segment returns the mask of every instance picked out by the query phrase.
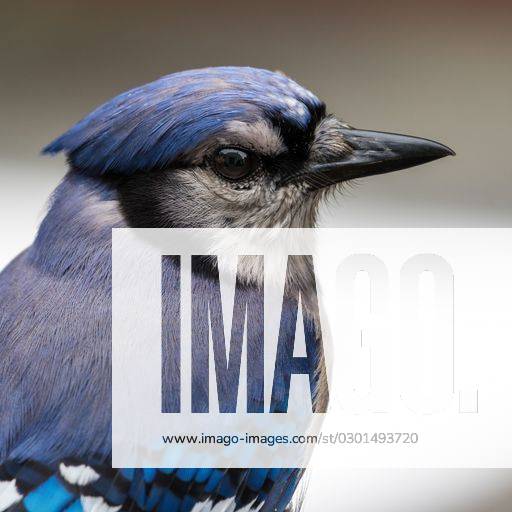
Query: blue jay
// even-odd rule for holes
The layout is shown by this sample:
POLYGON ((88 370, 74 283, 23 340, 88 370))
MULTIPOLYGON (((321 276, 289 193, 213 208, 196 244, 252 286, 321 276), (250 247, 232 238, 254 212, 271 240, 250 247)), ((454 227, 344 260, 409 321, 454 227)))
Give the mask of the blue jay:
MULTIPOLYGON (((34 243, 10 263, 0 277, 0 511, 59 512, 113 512, 118 510, 172 512, 179 511, 288 510, 302 475, 300 469, 112 469, 111 464, 111 229, 121 227, 315 227, 318 206, 327 191, 349 180, 407 168, 453 154, 444 144, 403 135, 357 130, 327 113, 324 104, 314 95, 281 73, 245 67, 216 67, 175 73, 122 94, 92 112, 43 150, 46 154, 65 153, 70 169, 53 196, 34 243)), ((315 380, 315 395, 322 396, 322 378, 315 380)), ((170 280, 173 271, 171 259, 166 273, 170 280)), ((207 284, 210 275, 205 270, 200 277, 207 284)))

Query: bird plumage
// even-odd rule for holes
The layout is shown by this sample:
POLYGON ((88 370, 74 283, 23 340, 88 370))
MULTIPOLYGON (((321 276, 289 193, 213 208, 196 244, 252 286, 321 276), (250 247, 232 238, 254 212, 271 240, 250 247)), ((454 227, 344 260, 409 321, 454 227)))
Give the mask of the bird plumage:
POLYGON ((277 121, 289 107, 283 99, 297 109, 291 122, 306 128, 312 117, 306 105, 319 109, 320 103, 314 96, 281 75, 252 69, 223 68, 212 70, 179 73, 124 94, 98 109, 45 149, 49 152, 66 151, 72 171, 54 193, 50 208, 33 245, 8 266, 0 277, 0 328, 2 353, 0 387, 12 391, 0 401, 0 415, 4 418, 0 436, 0 460, 6 461, 0 477, 12 506, 31 511, 41 511, 116 510, 121 506, 134 510, 190 510, 202 503, 204 510, 267 506, 281 510, 287 505, 300 477, 300 470, 113 470, 108 466, 111 449, 110 344, 111 317, 110 254, 111 228, 127 226, 120 209, 115 185, 94 178, 107 174, 129 174, 168 166, 213 137, 220 135, 233 120, 243 123, 265 119, 277 121))
MULTIPOLYGON (((10 264, 0 277, 0 326, 2 350, 0 385, 10 392, 0 399, 0 413, 3 419, 0 434, 0 460, 8 461, 0 474, 0 482, 16 482, 17 494, 9 493, 29 511, 63 510, 97 510, 90 507, 102 499, 113 508, 129 503, 132 510, 191 510, 197 502, 212 507, 224 501, 227 509, 252 505, 259 508, 268 499, 279 501, 279 497, 272 494, 279 471, 259 470, 211 470, 207 477, 203 469, 192 473, 188 470, 142 471, 116 471, 109 467, 111 448, 111 344, 110 234, 112 227, 126 226, 113 198, 113 192, 92 178, 74 174, 67 177, 57 190, 50 210, 33 245, 10 264), (102 477, 83 486, 70 482, 60 468, 71 458, 67 464, 91 468, 102 477)), ((297 484, 300 471, 283 470, 282 476, 290 485, 279 493, 286 497, 297 484)))
MULTIPOLYGON (((373 132, 358 132, 325 113, 325 106, 313 94, 280 73, 251 68, 221 67, 175 73, 127 92, 102 105, 45 148, 45 153, 65 152, 70 170, 55 192, 34 243, 7 266, 0 275, 0 510, 27 510, 31 512, 113 512, 120 510, 169 512, 254 510, 285 511, 301 479, 302 469, 111 469, 111 232, 114 227, 314 227, 317 208, 325 188, 354 177, 399 169, 450 154, 444 146, 428 141, 373 132), (226 160, 220 150, 231 152, 226 160), (378 167, 389 162, 384 171, 378 167)), ((244 276, 248 297, 259 283, 253 267, 244 276)), ((324 396, 325 376, 318 372, 312 395, 324 396)), ((300 268, 296 277, 305 287, 309 286, 310 268, 300 268)), ((200 286, 212 287, 211 272, 198 275, 200 286)), ((163 372, 163 386, 172 387, 173 372, 163 372)), ((172 281, 173 263, 169 259, 163 273, 172 281)), ((314 313, 308 319, 319 334, 314 313)), ((164 290, 163 307, 171 303, 164 290)), ((288 314, 294 319, 293 303, 288 314)))
POLYGON ((313 94, 282 74, 248 67, 221 67, 180 72, 170 75, 122 94, 98 108, 45 148, 46 153, 65 152, 72 167, 92 175, 101 175, 109 173, 129 175, 141 170, 166 168, 170 164, 174 165, 191 151, 215 137, 221 136, 231 122, 253 123, 266 119, 274 123, 285 132, 297 134, 307 133, 308 127, 314 130, 314 121, 323 115, 326 106, 313 94))

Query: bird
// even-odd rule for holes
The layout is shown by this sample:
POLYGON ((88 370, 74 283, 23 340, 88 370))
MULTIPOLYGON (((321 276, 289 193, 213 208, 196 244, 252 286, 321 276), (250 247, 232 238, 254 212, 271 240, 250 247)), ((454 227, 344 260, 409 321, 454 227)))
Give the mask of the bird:
MULTIPOLYGON (((299 507, 302 468, 171 468, 167 469, 111 468, 111 234, 113 228, 265 228, 315 228, 321 203, 350 180, 411 168, 455 153, 445 145, 431 140, 391 133, 357 129, 331 114, 318 97, 281 72, 249 67, 223 66, 176 72, 118 95, 89 114, 42 150, 46 155, 65 154, 68 170, 52 197, 33 244, 14 259, 0 275, 0 511, 57 512, 174 511, 284 511, 299 507)), ((314 381, 315 399, 325 399, 323 378, 314 381)), ((207 286, 212 273, 206 267, 198 270, 201 285, 207 286)), ((174 264, 170 258, 166 272, 171 276, 174 264)), ((258 286, 247 276, 248 290, 258 286)))

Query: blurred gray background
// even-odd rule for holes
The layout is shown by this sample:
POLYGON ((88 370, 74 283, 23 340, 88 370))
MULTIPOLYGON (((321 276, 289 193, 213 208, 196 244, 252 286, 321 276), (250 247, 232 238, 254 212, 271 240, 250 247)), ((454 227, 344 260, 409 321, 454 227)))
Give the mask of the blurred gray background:
MULTIPOLYGON (((4 2, 0 3, 0 230, 0 268, 31 241, 48 195, 65 172, 64 160, 38 157, 42 147, 99 104, 118 93, 177 70, 212 65, 248 65, 282 70, 326 100, 329 109, 357 127, 400 132, 436 139, 452 147, 458 155, 411 170, 360 181, 321 213, 324 226, 512 226, 512 170, 510 160, 512 141, 512 5, 506 1, 352 2, 255 2, 251 3, 90 1, 4 2)), ((305 509, 356 512, 509 512, 512 508, 512 472, 500 470, 360 470, 356 471, 317 471, 312 477, 305 509)))

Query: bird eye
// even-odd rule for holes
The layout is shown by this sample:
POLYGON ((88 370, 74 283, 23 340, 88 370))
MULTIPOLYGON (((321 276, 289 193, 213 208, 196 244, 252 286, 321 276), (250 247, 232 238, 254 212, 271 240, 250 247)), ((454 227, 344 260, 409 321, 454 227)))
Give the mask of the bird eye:
POLYGON ((222 148, 215 153, 212 159, 211 164, 214 171, 226 179, 231 180, 238 180, 246 177, 258 169, 260 165, 260 160, 255 154, 236 148, 222 148))

